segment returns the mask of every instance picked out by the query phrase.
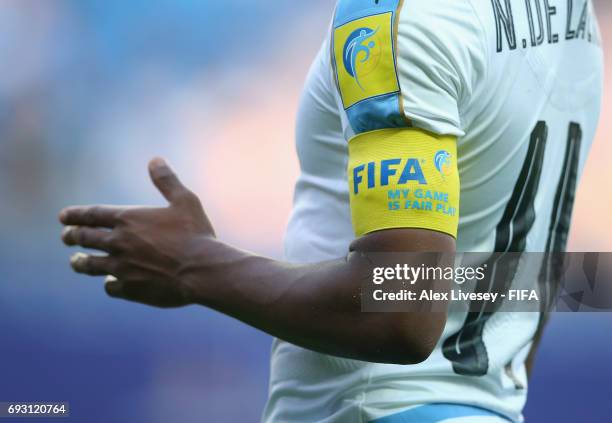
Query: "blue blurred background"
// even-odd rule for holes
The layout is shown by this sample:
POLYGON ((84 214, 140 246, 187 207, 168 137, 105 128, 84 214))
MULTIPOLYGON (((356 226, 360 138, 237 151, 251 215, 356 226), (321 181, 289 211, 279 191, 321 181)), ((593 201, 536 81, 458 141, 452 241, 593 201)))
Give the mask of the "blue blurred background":
MULTIPOLYGON (((153 155, 165 155, 202 199, 221 237, 230 243, 275 257, 282 257, 282 236, 290 209, 293 184, 298 172, 293 143, 294 116, 304 76, 324 37, 333 7, 334 0, 285 1, 107 0, 1 0, 0 9, 0 202, 0 401, 71 401, 73 422, 257 422, 266 399, 270 337, 202 307, 166 311, 110 300, 103 293, 101 280, 74 276, 68 269, 68 250, 60 245, 57 211, 68 203, 163 203, 147 179, 146 163, 153 155), (248 176, 225 170, 252 167, 248 176), (275 161, 275 170, 264 164, 275 161)), ((612 320, 608 314, 554 315, 539 354, 526 412, 527 422, 612 422, 612 320)), ((579 192, 570 247, 576 251, 612 251, 612 234, 606 225, 612 212, 612 189, 609 170, 612 104, 610 62, 608 58, 606 94, 602 124, 579 192), (592 196, 603 199, 596 210, 580 199, 592 196)), ((605 0, 596 2, 606 48, 612 56, 612 4, 605 0)))

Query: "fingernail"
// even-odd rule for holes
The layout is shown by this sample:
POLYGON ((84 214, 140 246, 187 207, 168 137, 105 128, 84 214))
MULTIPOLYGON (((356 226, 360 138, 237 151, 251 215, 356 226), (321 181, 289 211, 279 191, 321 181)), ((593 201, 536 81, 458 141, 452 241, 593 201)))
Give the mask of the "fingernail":
POLYGON ((64 226, 64 229, 62 229, 62 236, 61 234, 62 241, 66 242, 68 239, 68 234, 71 232, 69 231, 73 228, 70 226, 64 226))
POLYGON ((160 157, 156 157, 151 160, 150 165, 152 168, 156 168, 165 165, 165 161, 161 158, 160 157))
POLYGON ((80 253, 76 253, 70 257, 70 264, 73 266, 78 265, 83 259, 87 258, 87 255, 83 253, 79 252, 80 253))
POLYGON ((114 297, 119 297, 121 296, 122 288, 122 284, 115 279, 111 281, 107 281, 104 286, 106 292, 109 296, 114 297))

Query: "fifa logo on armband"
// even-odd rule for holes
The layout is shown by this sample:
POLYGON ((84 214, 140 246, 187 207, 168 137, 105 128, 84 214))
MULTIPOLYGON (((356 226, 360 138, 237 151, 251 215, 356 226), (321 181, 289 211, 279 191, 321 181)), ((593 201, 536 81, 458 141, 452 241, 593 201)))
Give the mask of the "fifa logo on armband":
POLYGON ((434 164, 439 173, 444 177, 446 176, 450 176, 453 170, 452 165, 452 157, 450 153, 444 150, 440 150, 435 154, 434 159, 434 164))
POLYGON ((409 182, 417 182, 421 185, 426 185, 427 181, 425 177, 419 160, 414 158, 406 159, 390 159, 358 165, 352 169, 353 187, 354 195, 358 194, 362 185, 367 185, 368 190, 378 186, 383 187, 392 184, 403 185, 409 182))

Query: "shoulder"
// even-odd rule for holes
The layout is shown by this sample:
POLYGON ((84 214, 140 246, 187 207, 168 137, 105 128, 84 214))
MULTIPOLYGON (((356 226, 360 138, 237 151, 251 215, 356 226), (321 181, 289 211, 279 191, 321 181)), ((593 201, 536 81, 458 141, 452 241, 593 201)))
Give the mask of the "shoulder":
POLYGON ((466 0, 339 0, 337 5, 333 21, 331 45, 331 57, 342 104, 353 129, 357 133, 371 130, 415 125, 437 133, 462 135, 458 108, 471 91, 471 85, 482 75, 484 59, 481 27, 470 2, 466 0))
POLYGON ((427 43, 436 42, 440 48, 461 50, 482 48, 485 35, 477 7, 479 11, 483 6, 475 7, 471 0, 414 0, 402 2, 398 12, 398 38, 403 39, 412 39, 427 43))
POLYGON ((403 2, 398 14, 397 33, 397 68, 406 115, 425 129, 441 133, 448 133, 460 136, 464 133, 461 120, 461 116, 471 103, 472 96, 478 84, 482 84, 486 77, 488 58, 486 35, 476 10, 470 0, 413 0, 403 2))

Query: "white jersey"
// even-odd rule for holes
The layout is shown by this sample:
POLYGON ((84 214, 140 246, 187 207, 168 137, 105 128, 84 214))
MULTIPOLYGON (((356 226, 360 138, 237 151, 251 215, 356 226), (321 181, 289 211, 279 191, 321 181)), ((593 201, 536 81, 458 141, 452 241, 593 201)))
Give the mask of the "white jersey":
MULTIPOLYGON (((602 89, 602 52, 597 24, 590 0, 340 0, 337 5, 330 33, 311 69, 302 98, 297 125, 297 149, 302 170, 295 191, 294 208, 286 236, 286 258, 291 262, 309 263, 344 257, 355 234, 352 227, 347 178, 348 142, 356 134, 383 128, 411 127, 456 136, 461 203, 457 239, 458 252, 520 251, 562 251, 565 247, 576 185, 597 127, 602 89), (338 67, 343 67, 361 86, 376 64, 385 60, 385 51, 376 50, 376 44, 390 42, 393 77, 360 91, 343 92, 338 67), (351 40, 338 39, 348 24, 354 37, 361 36, 366 49, 360 76, 348 63, 338 63, 337 45, 344 46, 351 40)), ((511 421, 521 421, 526 397, 527 380, 524 363, 540 318, 536 313, 498 313, 476 321, 465 312, 451 312, 439 345, 424 363, 404 366, 370 363, 322 355, 276 339, 273 345, 269 399, 264 416, 265 422, 369 422, 432 403, 463 404, 489 410, 511 421)))

